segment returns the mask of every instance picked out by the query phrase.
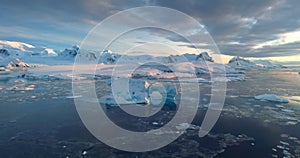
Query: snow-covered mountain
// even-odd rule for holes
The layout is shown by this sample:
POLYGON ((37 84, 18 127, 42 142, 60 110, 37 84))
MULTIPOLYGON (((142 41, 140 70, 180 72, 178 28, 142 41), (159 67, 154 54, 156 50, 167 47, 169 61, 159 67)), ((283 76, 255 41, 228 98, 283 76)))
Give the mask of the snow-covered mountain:
POLYGON ((0 49, 0 57, 2 57, 2 58, 10 56, 10 54, 8 50, 6 49, 0 49))
POLYGON ((74 45, 74 46, 71 47, 73 48, 67 48, 58 54, 59 57, 64 58, 69 58, 73 59, 78 53, 79 49, 79 46, 78 45, 74 45))
POLYGON ((121 55, 116 54, 109 50, 104 50, 106 51, 103 51, 100 57, 99 62, 99 63, 108 64, 115 64, 117 61, 121 56, 121 55))
POLYGON ((0 49, 0 65, 1 71, 16 70, 23 70, 29 67, 29 64, 26 63, 22 61, 14 55, 11 55, 9 51, 6 49, 0 49))
POLYGON ((274 63, 268 60, 254 60, 253 62, 258 66, 262 68, 268 69, 273 68, 287 68, 287 67, 277 63, 274 63))
POLYGON ((213 58, 209 56, 207 52, 203 52, 201 53, 197 56, 196 60, 202 60, 212 62, 214 62, 213 58))
POLYGON ((268 60, 257 60, 251 61, 238 56, 237 57, 233 57, 229 62, 228 65, 233 68, 238 69, 242 69, 246 70, 251 69, 267 69, 282 68, 286 68, 286 67, 280 64, 274 63, 268 60))
POLYGON ((36 47, 30 44, 25 43, 21 42, 10 41, 6 41, 0 40, 0 46, 5 49, 9 49, 16 50, 24 52, 28 52, 35 48, 36 48, 36 47))
POLYGON ((214 62, 214 60, 209 55, 207 52, 203 52, 198 55, 196 54, 191 54, 175 55, 171 55, 167 57, 163 57, 166 58, 167 58, 166 60, 165 58, 165 62, 167 60, 169 64, 170 63, 173 63, 188 62, 207 61, 205 62, 214 62))
POLYGON ((115 53, 109 50, 106 50, 101 53, 92 51, 82 50, 76 45, 59 52, 49 48, 40 47, 36 47, 32 45, 20 42, 9 42, 1 41, 0 45, 3 49, 0 49, 0 70, 3 71, 12 70, 16 71, 21 70, 25 70, 31 67, 40 66, 44 65, 45 67, 40 71, 44 72, 44 76, 72 76, 72 64, 74 64, 75 59, 83 62, 81 63, 90 63, 90 61, 96 61, 106 70, 100 73, 104 73, 111 74, 115 67, 121 67, 120 77, 142 78, 155 79, 170 79, 178 77, 177 75, 186 78, 196 77, 201 78, 205 76, 209 76, 213 73, 222 74, 226 74, 226 80, 233 81, 244 79, 244 70, 251 69, 259 69, 282 68, 282 65, 274 64, 268 61, 254 61, 247 60, 241 57, 235 57, 231 59, 227 65, 215 63, 212 57, 206 51, 199 54, 187 54, 164 56, 138 55, 123 55, 115 53), (46 72, 52 67, 56 69, 51 72, 56 73, 51 75, 46 72), (133 72, 130 69, 135 66, 138 69, 133 72))
POLYGON ((29 56, 33 55, 38 56, 36 55, 47 56, 55 56, 57 55, 56 51, 50 48, 42 47, 37 47, 27 43, 12 41, 6 41, 0 40, 0 48, 8 50, 11 54, 11 55, 22 56, 29 56))
POLYGON ((45 48, 41 51, 39 51, 41 52, 36 55, 49 56, 57 56, 57 52, 54 50, 50 48, 45 48))
POLYGON ((257 65, 255 63, 238 56, 234 57, 228 62, 228 64, 229 66, 233 68, 240 69, 248 69, 257 68, 257 65))
POLYGON ((136 62, 142 62, 140 63, 147 62, 151 62, 149 61, 156 62, 165 64, 170 63, 174 63, 191 62, 204 61, 209 62, 213 62, 213 61, 212 57, 209 56, 207 52, 200 53, 199 55, 193 54, 174 55, 166 56, 156 56, 156 57, 148 55, 140 55, 136 56, 124 55, 116 54, 109 50, 105 50, 100 56, 98 61, 100 62, 98 63, 109 64, 116 64, 116 62, 120 59, 119 63, 136 62))

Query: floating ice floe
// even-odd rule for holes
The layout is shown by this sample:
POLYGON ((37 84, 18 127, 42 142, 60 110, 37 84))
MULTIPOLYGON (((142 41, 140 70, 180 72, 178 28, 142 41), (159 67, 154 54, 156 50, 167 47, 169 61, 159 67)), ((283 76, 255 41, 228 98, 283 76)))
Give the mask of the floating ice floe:
POLYGON ((67 99, 72 99, 81 98, 83 96, 79 95, 76 95, 78 96, 66 96, 67 99))
POLYGON ((255 99, 263 101, 280 102, 278 103, 288 103, 289 101, 285 99, 283 99, 279 97, 274 94, 262 94, 264 95, 259 95, 254 97, 255 99))
POLYGON ((192 124, 186 123, 182 123, 176 126, 177 131, 178 130, 184 130, 191 129, 192 130, 199 129, 199 126, 194 125, 192 124))
POLYGON ((87 155, 87 151, 82 151, 82 156, 83 156, 87 155))

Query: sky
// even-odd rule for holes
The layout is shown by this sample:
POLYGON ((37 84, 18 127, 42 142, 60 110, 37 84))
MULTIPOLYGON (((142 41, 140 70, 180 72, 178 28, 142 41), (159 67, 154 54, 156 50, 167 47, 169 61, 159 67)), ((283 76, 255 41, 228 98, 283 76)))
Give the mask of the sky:
MULTIPOLYGON (((188 15, 196 19, 210 34, 219 48, 220 52, 226 56, 241 56, 251 58, 273 59, 278 61, 287 62, 291 62, 300 61, 300 0, 244 0, 240 1, 234 0, 141 0, 106 0, 102 1, 98 0, 25 0, 1 0, 0 11, 0 40, 19 41, 35 45, 49 47, 53 48, 57 50, 67 48, 75 44, 80 44, 93 27, 107 17, 126 9, 144 6, 160 6, 175 9, 188 15)), ((123 50, 133 43, 137 45, 147 43, 144 41, 154 41, 178 47, 182 53, 194 53, 194 46, 186 40, 178 35, 155 29, 145 29, 131 32, 118 39, 112 47, 118 52, 123 50)), ((162 15, 162 20, 166 25, 170 22, 178 21, 177 27, 188 26, 190 24, 170 15, 162 15)), ((130 20, 126 21, 119 21, 118 26, 110 29, 119 29, 119 27, 126 27, 130 25, 130 20)), ((164 50, 162 45, 161 50, 157 48, 153 51, 153 48, 150 43, 145 49, 161 54, 164 50)), ((202 43, 196 43, 197 47, 201 47, 205 52, 206 48, 202 43)), ((102 34, 103 38, 110 36, 109 31, 102 34)), ((198 38, 197 34, 189 34, 190 38, 198 38)), ((138 12, 135 16, 140 16, 138 12)))

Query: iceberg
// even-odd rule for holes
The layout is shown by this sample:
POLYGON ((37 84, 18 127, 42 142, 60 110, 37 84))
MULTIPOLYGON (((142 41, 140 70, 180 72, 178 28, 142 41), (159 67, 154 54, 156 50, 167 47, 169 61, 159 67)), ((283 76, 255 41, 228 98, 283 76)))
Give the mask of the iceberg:
POLYGON ((283 99, 279 97, 274 94, 262 94, 264 95, 259 95, 254 97, 255 99, 263 101, 280 102, 278 103, 288 103, 289 101, 285 99, 283 99))

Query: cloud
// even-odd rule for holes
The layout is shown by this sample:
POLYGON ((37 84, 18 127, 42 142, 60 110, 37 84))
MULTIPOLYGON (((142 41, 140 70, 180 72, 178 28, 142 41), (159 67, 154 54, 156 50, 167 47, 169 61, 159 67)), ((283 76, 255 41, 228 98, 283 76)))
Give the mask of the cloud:
MULTIPOLYGON (((166 0, 162 1, 155 1, 156 4, 174 8, 184 12, 196 18, 202 23, 212 36, 218 45, 222 53, 229 55, 251 56, 255 57, 266 56, 278 56, 287 54, 292 55, 297 54, 297 48, 300 48, 298 44, 290 45, 286 45, 288 41, 295 40, 297 35, 295 33, 300 27, 300 11, 298 8, 300 5, 300 1, 294 0, 281 0, 275 1, 269 0, 265 1, 255 0, 238 1, 230 0, 219 0, 213 1, 205 0, 199 1, 193 0, 187 1, 173 0, 171 1, 166 0), (276 41, 277 44, 284 44, 285 46, 268 47, 258 50, 252 49, 258 45, 269 41, 276 41)), ((168 37, 168 39, 175 41, 180 41, 177 39, 168 37)))
MULTIPOLYGON (((227 55, 236 55, 248 57, 266 57, 298 54, 300 47, 299 42, 300 16, 300 0, 245 0, 241 1, 231 0, 190 0, 186 1, 178 0, 143 0, 139 1, 131 0, 107 0, 103 1, 95 0, 32 0, 23 1, 17 0, 2 0, 0 7, 1 11, 0 18, 1 23, 0 28, 0 39, 19 40, 32 41, 64 47, 71 44, 80 42, 92 27, 105 18, 122 10, 134 7, 150 5, 167 7, 175 9, 187 14, 198 20, 209 32, 219 47, 221 52, 227 55)), ((192 39, 199 39, 198 33, 193 33, 193 29, 188 27, 188 22, 171 15, 163 15, 158 12, 153 14, 161 15, 160 23, 167 25, 172 22, 178 22, 173 27, 183 30, 187 28, 188 37, 192 39)), ((133 15, 128 15, 128 19, 120 19, 112 29, 118 29, 118 27, 129 27, 134 24, 132 19, 139 17, 142 20, 146 20, 140 12, 133 15)), ((165 39, 187 48, 192 48, 187 40, 177 35, 166 35, 165 39)), ((210 43, 204 39, 201 39, 197 46, 206 48, 205 44, 210 43)), ((158 30, 143 30, 153 35, 161 36, 158 30)))
POLYGON ((278 38, 274 40, 268 41, 258 44, 252 48, 255 49, 260 49, 267 46, 274 46, 283 45, 291 43, 299 42, 300 40, 300 31, 292 31, 294 32, 289 32, 276 35, 278 36, 278 38))

